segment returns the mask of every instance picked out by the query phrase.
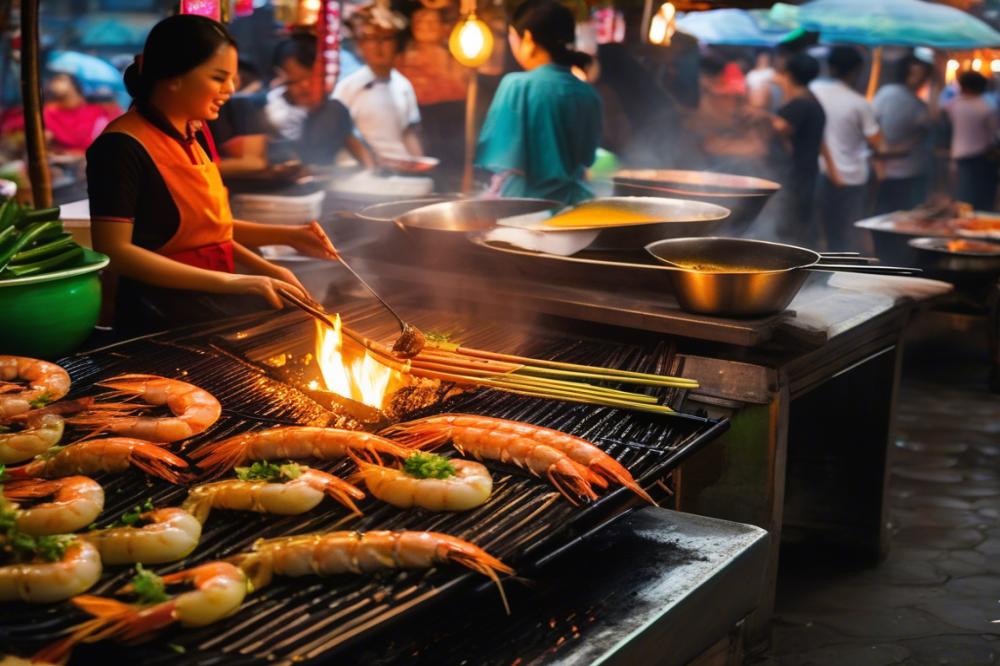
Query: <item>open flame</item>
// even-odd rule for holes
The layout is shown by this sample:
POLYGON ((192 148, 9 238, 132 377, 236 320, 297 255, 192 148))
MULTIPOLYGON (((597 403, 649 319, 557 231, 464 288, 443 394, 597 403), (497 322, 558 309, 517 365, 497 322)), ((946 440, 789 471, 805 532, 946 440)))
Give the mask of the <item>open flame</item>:
POLYGON ((363 346, 343 337, 341 319, 338 314, 334 319, 335 327, 331 328, 317 321, 317 335, 316 358, 327 390, 378 409, 383 408, 389 395, 405 383, 405 379, 397 372, 377 360, 363 346))

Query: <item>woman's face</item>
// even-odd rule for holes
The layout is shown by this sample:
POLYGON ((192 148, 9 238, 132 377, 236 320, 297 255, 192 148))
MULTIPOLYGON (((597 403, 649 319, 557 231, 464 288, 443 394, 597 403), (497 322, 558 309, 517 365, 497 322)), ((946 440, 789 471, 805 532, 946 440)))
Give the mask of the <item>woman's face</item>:
POLYGON ((175 112, 184 114, 191 120, 216 120, 220 109, 235 91, 235 79, 238 69, 238 54, 236 48, 228 44, 222 44, 208 60, 169 83, 173 98, 177 103, 175 112))
POLYGON ((423 43, 437 43, 442 41, 444 36, 443 32, 444 26, 439 11, 432 9, 421 9, 414 12, 411 22, 411 31, 415 41, 423 43))

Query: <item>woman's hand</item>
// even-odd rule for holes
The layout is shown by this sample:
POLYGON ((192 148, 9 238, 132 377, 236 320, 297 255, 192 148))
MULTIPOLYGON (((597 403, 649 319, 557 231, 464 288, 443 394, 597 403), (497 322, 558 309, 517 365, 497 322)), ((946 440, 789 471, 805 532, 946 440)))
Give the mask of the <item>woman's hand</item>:
POLYGON ((316 258, 338 260, 338 253, 318 222, 314 221, 309 224, 291 227, 283 240, 284 244, 290 245, 302 254, 316 258))
POLYGON ((271 276, 232 274, 226 284, 228 293, 256 295, 261 297, 276 310, 284 307, 280 292, 284 291, 303 300, 312 300, 296 279, 294 284, 271 276))

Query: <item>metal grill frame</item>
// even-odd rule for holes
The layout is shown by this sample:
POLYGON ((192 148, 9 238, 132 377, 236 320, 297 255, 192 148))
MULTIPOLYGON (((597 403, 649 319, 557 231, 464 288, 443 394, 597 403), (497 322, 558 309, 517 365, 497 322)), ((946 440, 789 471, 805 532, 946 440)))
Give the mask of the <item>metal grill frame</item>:
MULTIPOLYGON (((141 647, 125 648, 108 643, 78 648, 74 660, 83 663, 126 655, 143 663, 228 664, 287 663, 325 659, 389 627, 393 621, 474 587, 488 595, 491 584, 478 575, 449 565, 426 572, 389 572, 371 578, 348 576, 280 580, 248 597, 239 613, 215 625, 195 630, 171 629, 141 647), (186 650, 180 658, 174 645, 186 650)), ((420 510, 401 511, 370 498, 360 505, 366 515, 345 524, 346 510, 331 501, 302 516, 280 517, 215 510, 206 524, 201 544, 187 560, 154 569, 168 573, 247 550, 256 538, 329 529, 423 529, 440 531, 471 540, 516 568, 522 577, 571 547, 584 535, 637 501, 625 488, 616 488, 589 504, 575 509, 548 484, 509 467, 487 462, 494 476, 494 494, 485 506, 460 514, 436 514, 420 510)), ((332 415, 296 388, 273 378, 254 362, 274 349, 287 350, 311 341, 311 323, 296 312, 275 317, 244 317, 207 328, 188 328, 133 340, 60 361, 75 379, 71 398, 94 393, 93 381, 124 372, 147 372, 186 379, 213 391, 224 406, 223 418, 207 432, 173 449, 181 454, 236 432, 290 422, 326 424, 332 415), (245 390, 255 402, 244 406, 245 390)), ((482 391, 457 398, 428 412, 466 411, 537 423, 592 439, 624 463, 646 487, 727 428, 729 423, 699 419, 688 421, 482 391)), ((672 350, 663 344, 656 350, 550 335, 535 346, 548 347, 547 356, 572 361, 575 354, 608 366, 656 372, 676 371, 672 350)), ((50 641, 85 616, 66 605, 32 607, 0 605, 0 617, 19 617, 17 622, 0 621, 0 645, 17 645, 24 654, 50 641)), ((105 487, 108 502, 97 524, 107 524, 148 496, 159 506, 180 504, 187 490, 131 472, 96 477, 105 487)), ((511 346, 510 331, 475 325, 462 340, 487 349, 511 346)), ((345 318, 372 338, 393 335, 368 307, 345 313, 345 318)), ((91 594, 109 594, 127 581, 131 570, 117 568, 106 572, 91 594)), ((345 477, 352 463, 342 461, 311 465, 345 477)), ((669 391, 668 401, 676 406, 684 399, 679 391, 669 391)), ((477 602, 499 604, 499 599, 476 595, 477 602)))

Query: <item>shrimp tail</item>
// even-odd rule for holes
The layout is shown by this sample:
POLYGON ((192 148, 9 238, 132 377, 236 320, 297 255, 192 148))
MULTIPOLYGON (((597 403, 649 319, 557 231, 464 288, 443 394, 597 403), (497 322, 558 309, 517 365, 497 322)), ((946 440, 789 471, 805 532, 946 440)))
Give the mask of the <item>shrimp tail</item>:
POLYGON ((348 508, 354 513, 358 515, 362 514, 361 510, 357 507, 353 500, 355 499, 360 500, 365 498, 365 493, 351 482, 333 476, 332 479, 325 485, 324 492, 330 497, 348 508))
POLYGON ((246 435, 238 435, 228 439, 210 444, 192 453, 191 457, 198 461, 198 466, 207 470, 212 477, 217 477, 247 460, 247 448, 250 438, 246 435))
POLYGON ((174 454, 154 444, 142 444, 135 447, 132 451, 130 458, 130 463, 147 474, 161 478, 171 483, 176 484, 180 482, 182 478, 181 469, 188 467, 188 463, 174 454))
POLYGON ((451 437, 450 428, 446 426, 442 427, 429 423, 423 423, 419 420, 413 422, 397 424, 389 427, 380 432, 379 435, 393 439, 397 443, 409 448, 431 450, 448 442, 451 437))
POLYGON ((603 487, 607 486, 607 479, 614 481, 630 490, 644 500, 654 506, 658 506, 657 502, 643 489, 627 470, 617 465, 611 465, 604 462, 595 462, 592 468, 593 472, 604 481, 603 487))
POLYGON ((34 499, 52 496, 59 491, 61 484, 59 481, 52 481, 40 479, 29 478, 6 483, 3 487, 3 494, 7 499, 18 500, 34 499))
POLYGON ((511 614, 510 607, 501 581, 497 572, 508 574, 513 574, 515 570, 484 551, 473 554, 458 550, 449 551, 448 559, 455 563, 466 567, 490 578, 497 588, 507 615, 511 614))
POLYGON ((213 497, 207 493, 202 493, 196 496, 189 495, 180 507, 195 517, 198 522, 204 525, 208 518, 213 507, 213 497))
POLYGON ((44 648, 31 657, 33 661, 62 664, 67 661, 74 647, 81 643, 92 643, 120 635, 134 620, 139 613, 133 606, 111 599, 90 595, 82 595, 70 600, 77 606, 95 618, 77 625, 67 637, 44 648))
POLYGON ((267 585, 273 580, 273 569, 270 557, 266 557, 262 554, 258 552, 251 552, 238 554, 223 561, 225 561, 241 569, 247 577, 253 590, 258 590, 267 585))

